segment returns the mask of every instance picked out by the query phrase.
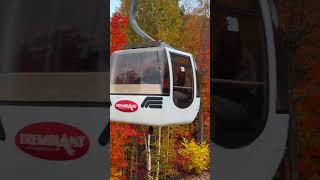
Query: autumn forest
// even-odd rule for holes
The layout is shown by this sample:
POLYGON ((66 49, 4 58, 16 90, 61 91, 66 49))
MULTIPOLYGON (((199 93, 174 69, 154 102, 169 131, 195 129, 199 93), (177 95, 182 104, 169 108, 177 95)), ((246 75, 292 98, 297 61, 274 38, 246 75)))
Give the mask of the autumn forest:
MULTIPOLYGON (((181 3, 177 0, 152 1, 148 0, 140 0, 138 6, 137 19, 140 27, 156 40, 165 42, 180 50, 192 53, 197 63, 198 69, 200 73, 201 95, 202 101, 200 111, 196 119, 192 124, 183 126, 158 127, 154 127, 150 130, 148 126, 135 125, 112 122, 110 128, 110 169, 111 179, 148 179, 152 178, 159 179, 181 178, 189 174, 199 174, 210 171, 210 158, 209 154, 210 134, 210 59, 210 12, 209 1, 201 0, 192 3, 187 1, 181 3), (152 11, 148 10, 152 7, 152 11)), ((129 21, 129 16, 130 0, 122 0, 120 8, 111 16, 110 23, 110 53, 120 49, 129 44, 135 44, 143 41, 131 28, 129 21)))

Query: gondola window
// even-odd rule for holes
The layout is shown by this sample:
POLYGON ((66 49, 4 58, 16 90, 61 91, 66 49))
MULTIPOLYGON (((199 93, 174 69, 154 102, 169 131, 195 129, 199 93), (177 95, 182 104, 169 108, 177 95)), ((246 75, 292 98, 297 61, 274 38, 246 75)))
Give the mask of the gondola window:
POLYGON ((113 73, 111 76, 111 93, 124 94, 139 94, 168 95, 169 91, 169 77, 168 62, 165 57, 164 50, 160 50, 156 48, 152 50, 146 51, 138 51, 132 54, 118 53, 114 53, 113 56, 114 61, 111 62, 111 68, 113 68, 113 73))
POLYGON ((190 57, 180 56, 173 53, 170 53, 171 61, 172 61, 173 75, 173 99, 176 106, 180 108, 186 108, 190 106, 192 104, 193 100, 193 72, 190 57))
POLYGON ((258 14, 259 8, 252 5, 248 10, 231 8, 227 6, 217 5, 215 10, 214 21, 214 58, 212 62, 212 84, 213 111, 211 111, 214 122, 214 141, 219 145, 229 148, 237 148, 245 146, 254 141, 260 134, 263 130, 266 122, 268 102, 267 98, 268 86, 268 76, 266 46, 264 34, 264 26, 261 18, 258 14))

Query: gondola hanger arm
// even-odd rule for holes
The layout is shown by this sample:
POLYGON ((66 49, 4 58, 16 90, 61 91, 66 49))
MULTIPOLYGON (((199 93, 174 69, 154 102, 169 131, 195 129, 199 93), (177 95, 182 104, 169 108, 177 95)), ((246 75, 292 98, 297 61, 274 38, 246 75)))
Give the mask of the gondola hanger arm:
POLYGON ((152 46, 156 43, 159 43, 159 46, 166 47, 172 48, 171 47, 170 45, 166 43, 161 41, 157 41, 155 40, 140 28, 137 22, 136 17, 136 0, 131 0, 130 11, 130 16, 129 18, 131 27, 132 27, 136 34, 142 38, 145 42, 147 47, 148 45, 152 46))
POLYGON ((274 4, 274 0, 268 0, 268 3, 270 8, 272 21, 275 28, 278 28, 279 26, 279 19, 275 3, 274 4))
POLYGON ((130 22, 131 26, 133 29, 144 41, 149 42, 153 42, 156 41, 145 32, 140 28, 136 20, 136 0, 131 0, 130 13, 130 22))

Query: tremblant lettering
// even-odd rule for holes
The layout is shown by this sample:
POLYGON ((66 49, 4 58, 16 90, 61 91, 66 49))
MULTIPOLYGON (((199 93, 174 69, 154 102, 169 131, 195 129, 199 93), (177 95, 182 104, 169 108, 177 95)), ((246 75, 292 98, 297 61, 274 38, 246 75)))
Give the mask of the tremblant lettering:
POLYGON ((31 134, 20 134, 20 143, 23 145, 45 146, 52 146, 58 148, 63 148, 70 156, 74 155, 75 150, 73 149, 76 148, 82 148, 84 145, 85 136, 78 136, 77 137, 71 136, 68 137, 66 134, 61 135, 63 136, 55 135, 49 135, 31 134))
POLYGON ((83 156, 88 153, 90 145, 90 138, 83 132, 79 129, 75 127, 65 124, 57 122, 38 122, 40 123, 31 124, 23 128, 16 134, 15 138, 15 142, 16 146, 24 152, 34 157, 43 159, 47 160, 64 161, 77 159, 83 156))
POLYGON ((115 104, 115 108, 119 110, 119 111, 126 112, 134 112, 138 109, 138 105, 134 102, 127 100, 124 100, 120 101, 115 104))
POLYGON ((124 108, 128 109, 128 108, 132 111, 137 108, 137 105, 127 104, 117 104, 116 107, 119 108, 124 108))

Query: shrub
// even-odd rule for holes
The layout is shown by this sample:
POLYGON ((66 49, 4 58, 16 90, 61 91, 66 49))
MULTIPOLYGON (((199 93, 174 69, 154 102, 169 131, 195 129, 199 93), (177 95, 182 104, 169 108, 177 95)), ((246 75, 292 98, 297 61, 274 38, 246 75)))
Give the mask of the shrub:
POLYGON ((183 165, 185 170, 188 172, 194 172, 198 174, 209 169, 210 158, 209 151, 209 145, 205 142, 198 144, 197 144, 193 139, 189 141, 188 140, 184 138, 182 143, 183 147, 183 148, 179 150, 179 153, 182 157, 186 159, 187 163, 183 165))

